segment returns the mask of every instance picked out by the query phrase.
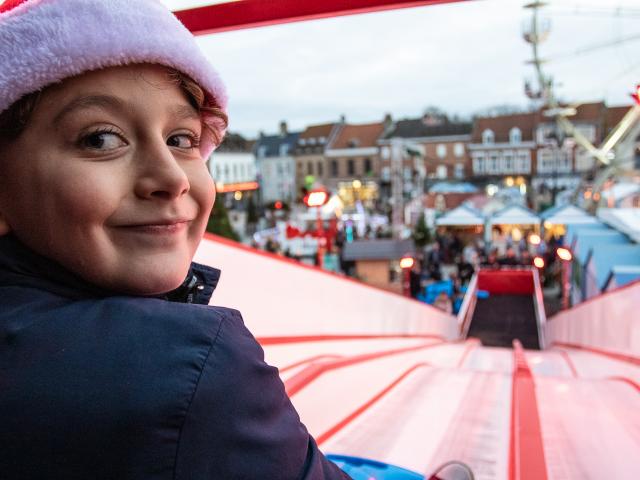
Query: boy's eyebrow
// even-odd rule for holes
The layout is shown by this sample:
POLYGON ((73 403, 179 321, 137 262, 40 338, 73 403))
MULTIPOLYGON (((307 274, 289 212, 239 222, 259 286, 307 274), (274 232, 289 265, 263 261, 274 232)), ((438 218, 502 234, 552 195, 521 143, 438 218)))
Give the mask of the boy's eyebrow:
POLYGON ((53 122, 55 124, 59 123, 62 118, 75 110, 96 107, 103 109, 108 109, 121 110, 125 108, 124 102, 116 97, 105 95, 98 95, 88 95, 75 99, 68 104, 54 117, 53 122))
POLYGON ((201 115, 195 108, 190 105, 186 105, 179 104, 181 105, 175 105, 169 108, 170 113, 180 119, 187 120, 193 119, 197 120, 201 120, 201 115))

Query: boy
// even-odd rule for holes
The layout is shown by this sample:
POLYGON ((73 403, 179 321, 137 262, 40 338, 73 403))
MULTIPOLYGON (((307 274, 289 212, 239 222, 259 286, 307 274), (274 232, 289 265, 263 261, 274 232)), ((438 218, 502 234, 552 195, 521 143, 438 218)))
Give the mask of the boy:
POLYGON ((183 26, 155 0, 11 0, 0 5, 0 205, 0 476, 4 479, 263 479, 334 479, 347 477, 321 454, 287 398, 276 370, 264 363, 261 350, 236 311, 206 306, 220 275, 216 270, 191 263, 216 196, 204 160, 224 134, 226 99, 222 85, 183 26))

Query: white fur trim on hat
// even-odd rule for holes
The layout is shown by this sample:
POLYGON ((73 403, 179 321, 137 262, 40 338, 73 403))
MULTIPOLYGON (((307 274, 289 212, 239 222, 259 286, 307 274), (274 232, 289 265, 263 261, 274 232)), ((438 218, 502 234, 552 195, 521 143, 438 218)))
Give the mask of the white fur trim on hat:
MULTIPOLYGON (((226 112, 227 96, 221 80, 198 46, 193 36, 166 7, 157 0, 28 0, 6 12, 0 14, 0 113, 22 97, 66 78, 90 71, 108 67, 142 63, 159 64, 174 68, 190 77, 204 89, 210 102, 226 112)), ((203 156, 208 157, 214 145, 207 145, 201 148, 203 156)))

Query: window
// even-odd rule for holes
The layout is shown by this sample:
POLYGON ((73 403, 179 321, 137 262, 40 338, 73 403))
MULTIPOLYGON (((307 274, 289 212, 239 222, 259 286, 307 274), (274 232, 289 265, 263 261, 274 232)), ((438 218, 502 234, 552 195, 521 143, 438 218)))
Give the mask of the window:
POLYGON ((327 139, 325 138, 327 137, 320 137, 319 139, 319 143, 321 144, 325 144, 327 139))
POLYGON ((454 155, 458 158, 463 157, 465 152, 464 145, 461 143, 455 143, 454 146, 454 155))
POLYGON ((283 164, 279 162, 277 164, 277 172, 278 176, 282 176, 283 174, 283 164))
POLYGON ((310 161, 308 164, 307 162, 307 175, 313 175, 313 165, 310 161))
POLYGON ((256 155, 260 158, 264 158, 266 155, 267 147, 264 145, 258 147, 258 155, 256 155))
POLYGON ((512 151, 505 151, 503 155, 504 165, 503 169, 505 173, 510 173, 515 171, 515 165, 513 153, 512 151))
POLYGON ((298 141, 299 145, 304 146, 306 144, 306 140, 304 138, 300 138, 298 141))
POLYGON ((287 156, 289 151, 289 145, 287 144, 281 144, 279 148, 279 155, 282 156, 287 156))
POLYGON ((436 153, 439 159, 440 158, 445 158, 447 154, 447 149, 445 144, 438 144, 436 148, 436 153))
POLYGON ((498 164, 498 156, 497 152, 491 152, 489 156, 488 169, 487 169, 489 173, 496 173, 499 171, 498 164))
POLYGON ((372 173, 372 163, 370 158, 365 158, 364 161, 364 174, 366 175, 372 173))
POLYGON ((238 168, 237 164, 234 164, 233 167, 233 178, 234 180, 237 179, 238 175, 238 168))
POLYGON ((316 143, 316 138, 311 138, 308 140, 308 144, 311 145, 315 145, 316 143))
POLYGON ((386 166, 384 168, 383 166, 381 173, 381 177, 382 181, 389 182, 390 180, 391 174, 390 167, 386 166))
POLYGON ((509 138, 511 144, 517 144, 521 143, 522 138, 522 134, 520 129, 518 127, 514 127, 510 130, 509 134, 509 138))
POLYGON ((440 179, 446 179, 448 174, 447 173, 447 167, 444 165, 438 165, 436 169, 436 177, 440 179))
POLYGON ((318 176, 323 176, 323 165, 322 161, 318 161, 320 162, 317 162, 317 172, 318 176))
POLYGON ((355 163, 353 159, 349 159, 347 162, 347 174, 350 176, 355 174, 355 163))
POLYGON ((475 175, 481 175, 485 173, 486 166, 485 163, 485 152, 474 152, 473 157, 473 171, 475 175))
POLYGON ((495 139, 493 130, 487 129, 483 131, 482 136, 482 143, 485 144, 490 144, 494 143, 495 139))
POLYGON ((337 160, 332 160, 330 166, 331 164, 331 176, 333 177, 337 177, 338 175, 338 164, 337 160))
POLYGON ((520 150, 517 154, 517 168, 519 173, 530 173, 531 169, 531 163, 530 152, 527 150, 520 150))
POLYGON ((229 175, 230 174, 229 165, 227 164, 226 163, 224 167, 225 181, 228 181, 229 175))
POLYGON ((465 177, 464 164, 460 163, 456 163, 455 166, 454 174, 457 179, 461 179, 465 177))
POLYGON ((348 147, 351 148, 355 148, 359 146, 359 139, 355 138, 353 138, 348 141, 348 147))

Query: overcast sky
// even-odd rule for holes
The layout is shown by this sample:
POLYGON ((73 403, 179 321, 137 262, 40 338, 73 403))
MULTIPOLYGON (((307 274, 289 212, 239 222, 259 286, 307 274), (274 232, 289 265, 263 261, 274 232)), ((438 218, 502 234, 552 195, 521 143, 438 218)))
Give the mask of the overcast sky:
MULTIPOLYGON (((395 118, 418 117, 427 106, 437 106, 451 114, 467 116, 496 105, 506 104, 527 107, 528 101, 522 92, 525 78, 534 78, 533 69, 524 62, 531 57, 531 47, 522 40, 523 26, 530 24, 531 13, 522 9, 522 0, 486 0, 415 8, 251 29, 198 37, 198 42, 226 82, 230 97, 230 130, 254 137, 259 131, 275 133, 281 120, 286 120, 291 130, 303 130, 307 125, 335 121, 343 113, 350 123, 378 122, 387 111, 395 118)), ((640 3, 636 0, 551 0, 543 13, 552 22, 549 38, 541 47, 543 57, 550 60, 546 67, 558 85, 558 95, 569 101, 595 101, 603 99, 612 105, 630 104, 629 94, 640 80, 640 3), (619 42, 610 48, 601 45, 619 42)), ((213 2, 205 0, 162 0, 174 10, 213 2)))

